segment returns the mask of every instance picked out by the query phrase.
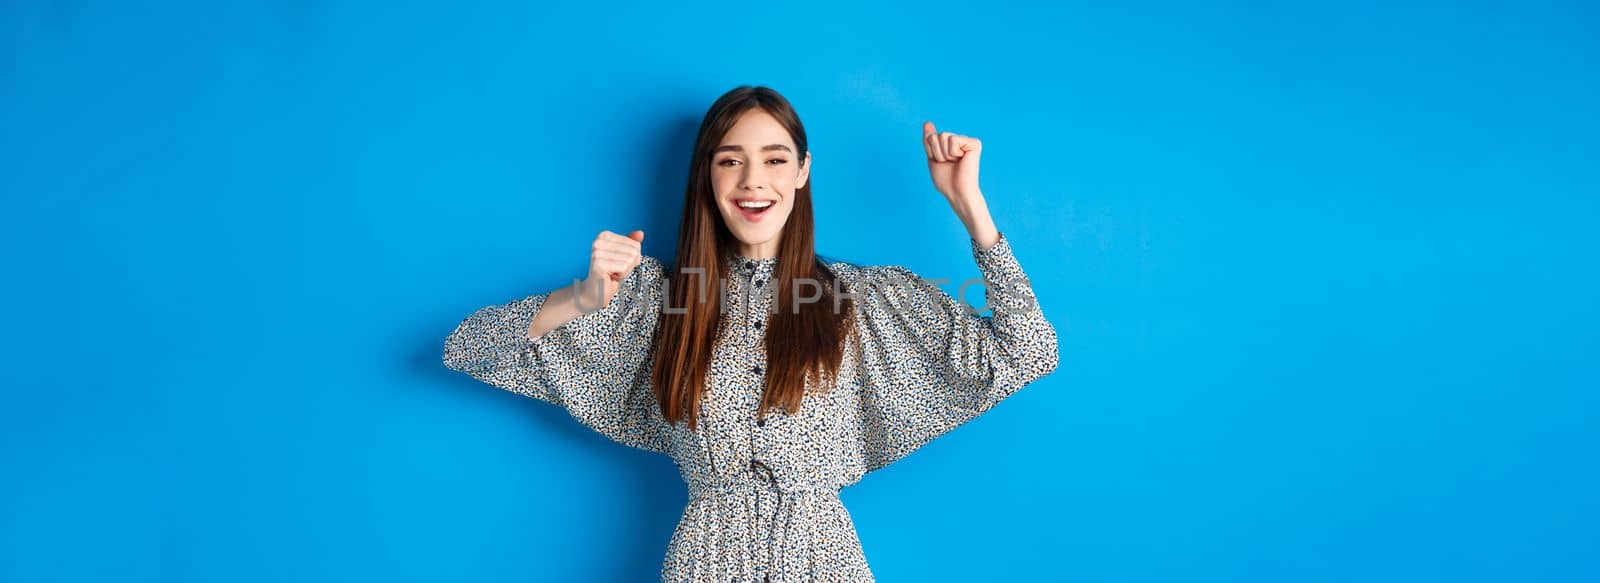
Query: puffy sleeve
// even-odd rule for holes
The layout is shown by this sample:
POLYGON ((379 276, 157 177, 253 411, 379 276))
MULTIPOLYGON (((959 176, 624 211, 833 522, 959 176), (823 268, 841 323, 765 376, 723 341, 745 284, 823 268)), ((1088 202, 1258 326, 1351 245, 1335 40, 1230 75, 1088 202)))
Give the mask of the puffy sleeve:
POLYGON ((644 255, 640 265, 630 272, 606 307, 579 316, 533 339, 527 337, 527 329, 550 292, 478 309, 459 324, 445 341, 442 360, 448 368, 466 373, 493 386, 564 407, 574 419, 620 444, 661 453, 668 453, 668 437, 651 381, 655 327, 660 314, 664 268, 658 259, 644 255))
POLYGON ((860 453, 867 472, 882 468, 979 415, 1028 384, 1054 371, 1058 362, 1056 329, 1045 317, 1007 239, 1001 234, 998 242, 986 250, 970 238, 972 253, 984 280, 984 294, 993 315, 979 315, 974 299, 976 285, 967 286, 963 302, 906 268, 892 265, 864 267, 861 278, 868 289, 854 292, 859 308, 856 330, 859 339, 858 368, 861 412, 860 453))

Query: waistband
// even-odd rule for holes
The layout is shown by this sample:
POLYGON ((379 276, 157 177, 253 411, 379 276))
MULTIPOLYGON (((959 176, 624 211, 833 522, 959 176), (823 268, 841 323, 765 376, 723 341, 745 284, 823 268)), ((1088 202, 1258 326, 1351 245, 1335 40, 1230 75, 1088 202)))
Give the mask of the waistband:
POLYGON ((784 479, 777 471, 758 460, 753 460, 743 470, 732 475, 720 476, 712 481, 689 485, 689 494, 691 499, 717 494, 737 494, 750 493, 760 489, 774 489, 781 495, 831 494, 837 496, 843 487, 808 480, 797 482, 784 479))

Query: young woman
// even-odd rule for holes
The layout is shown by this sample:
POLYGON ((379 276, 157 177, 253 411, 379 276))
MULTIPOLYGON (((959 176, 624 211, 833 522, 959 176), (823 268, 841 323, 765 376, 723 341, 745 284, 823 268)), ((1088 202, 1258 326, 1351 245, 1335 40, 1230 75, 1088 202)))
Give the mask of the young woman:
POLYGON ((872 581, 873 575, 838 491, 979 415, 1057 366, 1057 339, 1006 239, 994 225, 978 186, 979 140, 924 126, 922 140, 933 185, 968 228, 972 255, 983 276, 992 317, 983 316, 905 267, 825 260, 815 255, 809 178, 811 159, 803 126, 786 99, 767 87, 739 86, 720 97, 705 114, 693 150, 673 270, 640 251, 644 233, 600 233, 593 243, 588 278, 569 287, 479 309, 461 322, 444 343, 443 363, 492 385, 564 407, 576 420, 622 444, 668 455, 677 461, 690 498, 670 542, 661 572, 663 581, 872 581))

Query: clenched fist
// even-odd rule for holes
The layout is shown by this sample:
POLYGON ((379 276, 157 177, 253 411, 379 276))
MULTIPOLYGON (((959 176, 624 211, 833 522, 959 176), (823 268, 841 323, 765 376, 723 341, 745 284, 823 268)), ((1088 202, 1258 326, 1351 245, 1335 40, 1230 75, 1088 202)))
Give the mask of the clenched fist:
POLYGON ((636 230, 625 236, 602 230, 592 244, 589 273, 576 301, 581 311, 590 312, 606 307, 618 291, 621 283, 642 261, 642 243, 645 233, 641 230, 636 230))
POLYGON ((923 124, 923 144, 925 148, 930 176, 936 189, 953 204, 963 199, 981 196, 978 180, 982 144, 977 138, 948 132, 937 132, 933 123, 929 121, 923 124))

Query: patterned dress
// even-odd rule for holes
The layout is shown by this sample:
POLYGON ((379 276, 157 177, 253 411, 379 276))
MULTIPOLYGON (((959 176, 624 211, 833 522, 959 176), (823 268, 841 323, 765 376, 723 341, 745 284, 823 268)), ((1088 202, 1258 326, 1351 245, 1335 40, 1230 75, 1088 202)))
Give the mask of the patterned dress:
POLYGON ((1058 360, 1056 332, 1040 308, 1004 234, 987 250, 970 238, 973 256, 984 278, 989 316, 979 316, 974 308, 901 266, 827 262, 855 303, 856 333, 849 336, 837 386, 820 392, 809 386, 797 415, 778 409, 757 420, 766 363, 763 335, 772 305, 770 282, 777 260, 728 256, 724 297, 707 300, 726 302, 697 432, 688 430, 686 421, 668 425, 659 411, 650 378, 654 329, 662 311, 666 272, 660 261, 648 255, 623 281, 611 303, 530 340, 525 331, 549 293, 481 308, 461 322, 444 343, 443 363, 491 385, 564 407, 575 420, 622 444, 668 455, 676 461, 690 497, 667 547, 660 574, 663 581, 873 581, 852 518, 840 501, 839 491, 992 408, 1025 385, 1054 371, 1058 360))

